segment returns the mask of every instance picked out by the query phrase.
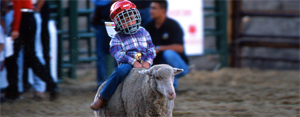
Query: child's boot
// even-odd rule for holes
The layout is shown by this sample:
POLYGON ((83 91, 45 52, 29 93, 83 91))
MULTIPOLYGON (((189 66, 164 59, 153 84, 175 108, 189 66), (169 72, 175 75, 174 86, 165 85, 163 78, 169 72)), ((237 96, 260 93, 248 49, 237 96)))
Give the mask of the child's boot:
POLYGON ((98 99, 92 103, 90 107, 91 107, 91 109, 95 110, 99 110, 100 108, 104 107, 104 100, 102 98, 98 97, 98 99))

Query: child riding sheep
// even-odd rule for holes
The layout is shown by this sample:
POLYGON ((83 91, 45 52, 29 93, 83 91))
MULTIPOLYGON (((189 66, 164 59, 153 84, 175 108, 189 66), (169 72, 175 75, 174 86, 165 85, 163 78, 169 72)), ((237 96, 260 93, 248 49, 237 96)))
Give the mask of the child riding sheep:
POLYGON ((111 75, 104 86, 98 97, 98 100, 94 101, 91 105, 92 110, 97 110, 103 107, 105 102, 108 101, 115 91, 118 86, 123 80, 133 67, 136 68, 149 68, 152 64, 154 59, 156 55, 155 48, 153 44, 150 36, 148 32, 142 27, 140 27, 141 21, 141 17, 139 12, 137 9, 136 5, 129 1, 125 0, 120 0, 111 5, 110 16, 111 20, 115 23, 116 27, 115 29, 117 32, 112 38, 110 44, 110 52, 112 56, 117 60, 118 66, 115 70, 111 75))

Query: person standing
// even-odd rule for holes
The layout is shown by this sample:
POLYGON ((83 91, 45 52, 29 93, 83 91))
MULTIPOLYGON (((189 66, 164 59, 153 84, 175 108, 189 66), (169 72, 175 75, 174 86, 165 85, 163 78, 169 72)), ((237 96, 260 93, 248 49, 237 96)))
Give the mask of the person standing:
MULTIPOLYGON (((1 19, 0 28, 0 102, 5 102, 5 97, 4 99, 2 89, 6 88, 7 86, 8 85, 6 80, 4 76, 5 76, 3 68, 4 68, 4 50, 3 52, 4 48, 5 40, 6 37, 4 33, 4 28, 3 30, 2 25, 5 23, 3 22, 2 24, 2 13, 1 13, 2 11, 0 10, 0 21, 1 19)), ((2 5, 1 2, 2 4, 1 0, 0 1, 0 5, 2 5)))
MULTIPOLYGON (((45 66, 48 71, 50 72, 50 58, 49 54, 50 48, 49 40, 50 37, 48 27, 49 20, 50 16, 49 17, 50 13, 48 2, 45 0, 37 0, 39 1, 35 1, 34 6, 34 14, 36 21, 37 25, 37 29, 35 43, 35 49, 36 55, 41 63, 45 66)), ((38 77, 34 74, 32 74, 32 70, 27 68, 28 67, 27 63, 24 63, 23 78, 23 87, 24 92, 26 92, 31 88, 31 84, 29 82, 29 76, 33 77, 33 83, 32 85, 35 91, 34 96, 35 99, 41 99, 45 97, 44 95, 46 84, 38 77)))
POLYGON ((18 91, 18 85, 17 87, 18 79, 18 73, 17 71, 18 67, 16 62, 18 57, 18 54, 21 48, 22 45, 24 49, 24 63, 27 63, 28 67, 32 68, 33 72, 43 80, 47 84, 46 89, 50 94, 50 100, 53 100, 57 98, 59 90, 56 83, 53 80, 53 79, 50 74, 49 70, 47 70, 45 66, 43 66, 36 56, 35 53, 35 49, 34 51, 35 44, 36 22, 34 17, 33 6, 31 0, 12 0, 13 4, 14 16, 12 31, 11 36, 14 41, 14 52, 12 56, 6 58, 7 78, 9 85, 6 90, 6 98, 13 100, 14 100, 18 99, 20 94, 18 91))
POLYGON ((92 19, 91 23, 94 29, 95 29, 96 43, 97 66, 97 85, 100 86, 107 78, 108 71, 108 67, 115 67, 113 66, 108 66, 106 57, 109 56, 110 56, 109 49, 109 43, 111 39, 110 38, 106 32, 106 30, 104 22, 107 21, 111 21, 109 16, 110 8, 111 4, 112 6, 112 1, 110 0, 92 0, 93 4, 94 2, 95 7, 94 11, 92 15, 92 19))
POLYGON ((185 75, 189 72, 188 65, 188 60, 186 55, 184 51, 184 48, 183 31, 179 24, 174 20, 167 17, 166 13, 167 11, 167 2, 164 0, 154 0, 150 5, 150 13, 151 17, 153 20, 148 23, 145 27, 149 32, 151 36, 153 42, 156 47, 156 51, 157 55, 155 59, 154 60, 154 64, 168 64, 172 66, 173 67, 184 69, 184 72, 181 73, 176 75, 174 81, 174 86, 176 90, 178 86, 178 78, 179 78, 185 75))
POLYGON ((50 18, 50 11, 49 4, 47 0, 38 0, 38 3, 37 3, 35 8, 34 9, 35 12, 39 12, 41 16, 42 21, 41 26, 41 39, 43 51, 43 57, 45 61, 45 65, 48 70, 50 70, 50 56, 49 51, 50 53, 50 43, 49 45, 50 37, 48 25, 50 18))

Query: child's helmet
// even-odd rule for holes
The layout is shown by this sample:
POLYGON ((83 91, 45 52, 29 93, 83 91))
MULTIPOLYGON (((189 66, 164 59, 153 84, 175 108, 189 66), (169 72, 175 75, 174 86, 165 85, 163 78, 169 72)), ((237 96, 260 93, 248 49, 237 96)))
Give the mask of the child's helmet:
POLYGON ((111 6, 110 12, 110 16, 111 20, 115 23, 116 27, 115 30, 117 31, 121 31, 126 34, 132 34, 138 31, 139 27, 141 23, 141 17, 139 12, 136 7, 136 5, 129 1, 125 0, 120 0, 116 2, 111 6), (135 23, 131 25, 127 25, 128 22, 133 22, 131 21, 135 20, 135 23), (127 21, 126 19, 127 17, 127 21))

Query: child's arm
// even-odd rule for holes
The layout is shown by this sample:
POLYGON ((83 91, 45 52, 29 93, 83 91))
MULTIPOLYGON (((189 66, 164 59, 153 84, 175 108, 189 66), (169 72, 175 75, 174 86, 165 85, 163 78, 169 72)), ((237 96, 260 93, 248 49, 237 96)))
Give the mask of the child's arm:
POLYGON ((113 57, 119 62, 124 63, 128 63, 132 65, 135 65, 133 64, 137 61, 135 59, 125 54, 127 53, 124 50, 123 52, 122 46, 122 42, 117 39, 118 38, 113 37, 111 40, 110 45, 110 52, 113 57))
POLYGON ((155 47, 153 43, 152 42, 151 35, 150 37, 149 33, 147 33, 146 40, 148 45, 147 52, 147 59, 145 61, 149 63, 151 66, 153 64, 153 60, 156 56, 155 47))

